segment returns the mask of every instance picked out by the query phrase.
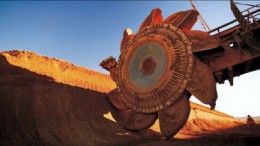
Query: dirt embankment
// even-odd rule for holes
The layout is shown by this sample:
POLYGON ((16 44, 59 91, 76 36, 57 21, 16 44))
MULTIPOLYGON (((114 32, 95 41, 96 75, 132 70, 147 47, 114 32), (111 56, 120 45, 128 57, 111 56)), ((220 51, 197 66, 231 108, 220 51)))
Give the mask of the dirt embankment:
MULTIPOLYGON (((26 145, 30 144, 45 145, 100 145, 134 143, 139 141, 144 138, 144 134, 128 132, 115 122, 116 116, 118 111, 114 109, 108 100, 105 93, 115 88, 115 84, 108 75, 80 67, 74 65, 68 62, 35 54, 27 51, 12 51, 0 53, 0 132, 0 145, 15 145, 19 144, 26 145)), ((199 135, 207 132, 231 128, 241 125, 241 122, 228 115, 216 111, 212 111, 205 107, 191 103, 192 110, 188 121, 184 127, 176 137, 181 138, 186 136, 199 135)), ((154 131, 160 133, 158 121, 150 128, 154 131)))
POLYGON ((116 87, 115 83, 112 81, 109 75, 103 74, 96 71, 77 66, 74 65, 68 62, 63 60, 59 60, 55 58, 50 58, 26 51, 11 51, 9 52, 1 53, 11 65, 23 68, 40 75, 44 75, 53 78, 54 81, 58 83, 69 84, 67 85, 76 86, 82 88, 89 89, 104 93, 108 92, 116 87))

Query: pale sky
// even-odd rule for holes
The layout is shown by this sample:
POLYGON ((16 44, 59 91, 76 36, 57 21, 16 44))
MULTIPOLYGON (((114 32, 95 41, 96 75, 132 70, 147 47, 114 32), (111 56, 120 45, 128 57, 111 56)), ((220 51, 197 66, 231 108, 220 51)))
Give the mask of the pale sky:
MULTIPOLYGON (((104 59, 110 56, 119 57, 119 48, 124 28, 130 27, 135 34, 143 20, 150 13, 153 8, 161 8, 164 18, 175 12, 180 11, 187 10, 192 8, 189 1, 126 1, 122 2, 118 1, 35 1, 16 2, 0 1, 0 51, 15 50, 13 49, 26 50, 50 57, 66 60, 76 65, 106 73, 98 64, 104 59)), ((259 96, 260 78, 260 71, 254 72, 234 78, 234 86, 230 87, 228 83, 217 85, 219 97, 217 101, 216 109, 233 116, 245 116, 248 114, 255 116, 260 116, 259 96)), ((194 1, 194 3, 210 27, 211 29, 235 19, 230 9, 229 1, 194 1)), ((258 4, 260 1, 238 1, 241 3, 258 4)), ((193 28, 203 30, 199 22, 193 28)), ((239 6, 241 10, 249 7, 239 6)))

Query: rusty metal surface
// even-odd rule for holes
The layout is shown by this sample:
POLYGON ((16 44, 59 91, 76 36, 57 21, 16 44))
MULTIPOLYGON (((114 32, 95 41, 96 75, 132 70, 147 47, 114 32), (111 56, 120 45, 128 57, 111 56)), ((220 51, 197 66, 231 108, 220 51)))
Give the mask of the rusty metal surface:
POLYGON ((160 129, 162 133, 166 138, 166 139, 170 138, 178 132, 183 126, 186 122, 189 116, 190 112, 190 107, 189 100, 187 94, 185 94, 184 93, 183 98, 178 99, 175 103, 165 110, 160 111, 158 114, 160 126, 160 129))
POLYGON ((129 130, 141 130, 146 129, 153 125, 157 118, 157 114, 149 114, 139 113, 132 110, 127 111, 129 112, 125 112, 125 117, 123 121, 123 127, 129 130))
POLYGON ((225 79, 226 80, 230 81, 230 85, 233 85, 233 77, 237 76, 256 70, 260 68, 259 59, 260 61, 260 21, 255 18, 259 15, 259 11, 260 11, 259 7, 252 7, 244 11, 240 11, 232 0, 231 1, 231 9, 237 19, 222 25, 210 31, 209 33, 214 33, 213 37, 214 37, 219 41, 220 45, 218 48, 222 48, 223 51, 217 52, 213 52, 213 53, 206 49, 203 53, 196 55, 200 58, 209 66, 214 76, 215 76, 216 82, 220 83, 224 83, 225 79), (229 27, 232 23, 237 22, 238 20, 239 24, 235 26, 225 30, 225 27, 229 27), (254 11, 250 11, 250 9, 254 9, 254 11), (241 13, 245 11, 247 13, 241 13))
POLYGON ((146 17, 140 26, 139 30, 137 31, 139 32, 146 27, 151 25, 158 24, 162 24, 163 19, 162 12, 159 8, 156 8, 152 10, 149 16, 146 17))
POLYGON ((102 67, 110 71, 110 74, 117 85, 117 89, 111 92, 109 98, 114 106, 121 111, 119 120, 126 129, 135 130, 145 129, 151 126, 158 117, 162 134, 167 138, 173 137, 185 123, 189 115, 190 109, 188 97, 192 94, 202 102, 210 105, 213 110, 217 99, 216 83, 223 83, 227 79, 233 86, 233 77, 255 70, 260 69, 260 27, 259 20, 255 19, 253 14, 258 13, 259 9, 249 14, 243 15, 233 5, 232 9, 240 24, 223 31, 221 29, 235 22, 234 20, 208 32, 190 30, 195 23, 199 14, 196 10, 190 10, 178 12, 171 15, 164 20, 160 8, 153 9, 149 16, 146 17, 136 34, 132 34, 130 29, 125 29, 121 43, 119 60, 115 64, 115 59, 111 58, 106 60, 101 63, 102 67), (253 20, 251 23, 249 19, 253 20))
POLYGON ((163 22, 163 23, 167 24, 171 24, 181 29, 185 29, 190 30, 196 22, 197 20, 198 12, 193 10, 186 10, 188 11, 183 11, 175 13, 167 17, 163 22))
POLYGON ((130 108, 125 104, 120 96, 120 95, 117 89, 115 89, 111 91, 107 94, 110 102, 114 105, 113 106, 120 110, 126 110, 130 108))
POLYGON ((176 100, 178 99, 185 89, 187 83, 191 75, 192 69, 192 50, 190 41, 181 30, 169 24, 164 24, 162 25, 155 25, 151 27, 147 27, 135 35, 119 58, 117 66, 118 72, 116 83, 120 91, 121 96, 126 105, 136 111, 144 113, 151 113, 159 111, 172 104, 176 100), (148 61, 148 69, 141 69, 145 66, 147 57, 151 57, 155 60, 148 61), (145 70, 149 71, 153 65, 157 67, 151 71, 151 74, 147 74, 145 70))
POLYGON ((201 62, 198 58, 194 56, 193 59, 194 64, 193 68, 192 77, 190 81, 188 83, 186 89, 193 95, 203 103, 205 104, 209 104, 210 105, 213 110, 215 106, 215 100, 216 102, 218 95, 217 97, 216 83, 211 71, 209 67, 205 64, 201 62))
POLYGON ((241 26, 243 30, 248 30, 250 26, 248 21, 246 21, 246 20, 238 8, 235 4, 233 0, 230 0, 231 8, 232 11, 237 20, 241 26))
POLYGON ((120 53, 122 53, 124 49, 125 48, 127 43, 132 39, 134 35, 132 34, 132 30, 129 28, 128 28, 124 30, 123 37, 121 41, 120 49, 120 53))
POLYGON ((117 66, 117 62, 116 59, 111 56, 101 62, 99 65, 103 68, 110 72, 110 75, 113 81, 115 81, 117 73, 116 66, 117 66))
POLYGON ((192 50, 193 52, 197 52, 207 50, 213 49, 218 47, 220 44, 215 38, 211 36, 206 32, 201 31, 197 30, 184 30, 185 33, 190 40, 191 40, 192 44, 192 50))

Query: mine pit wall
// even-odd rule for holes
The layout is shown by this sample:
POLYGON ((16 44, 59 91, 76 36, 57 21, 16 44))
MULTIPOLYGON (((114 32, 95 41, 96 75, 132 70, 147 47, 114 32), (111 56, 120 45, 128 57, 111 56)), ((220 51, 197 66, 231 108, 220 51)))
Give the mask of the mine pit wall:
MULTIPOLYGON (((115 85, 112 81, 109 76, 78 67, 66 62, 41 56, 28 52, 12 51, 14 52, 0 53, 0 141, 0 145, 89 145, 108 145, 129 143, 138 141, 141 137, 123 129, 121 125, 115 122, 118 112, 110 103, 107 98, 105 93, 113 89, 115 85)), ((203 125, 197 125, 197 131, 193 128, 194 124, 192 121, 204 123, 208 119, 203 114, 211 114, 214 118, 213 113, 200 113, 202 110, 195 106, 190 115, 191 118, 181 132, 186 133, 192 128, 193 132, 199 132, 203 125), (197 112, 193 111, 197 108, 197 112)), ((160 133, 158 120, 152 128, 152 129, 160 133)), ((224 115, 215 117, 221 121, 224 115)), ((228 120, 235 120, 231 117, 226 117, 228 120)))
POLYGON ((138 138, 130 135, 121 136, 120 133, 128 133, 122 127, 104 116, 109 113, 115 114, 116 110, 111 105, 107 99, 106 94, 88 89, 78 87, 55 82, 53 78, 35 73, 23 68, 10 64, 4 55, 0 55, 0 97, 1 101, 0 106, 0 125, 1 133, 0 145, 85 145, 90 145, 115 144, 127 142, 138 138))
POLYGON ((222 114, 216 115, 209 112, 193 108, 191 111, 189 118, 185 125, 180 132, 180 133, 188 135, 194 135, 209 134, 213 132, 216 133, 217 131, 226 130, 232 128, 233 128, 242 124, 242 122, 234 119, 233 117, 227 116, 223 116, 222 114))
POLYGON ((30 70, 32 72, 36 73, 40 75, 44 75, 53 78, 54 81, 58 83, 62 83, 87 89, 89 89, 100 92, 105 93, 109 92, 110 91, 116 87, 116 84, 112 81, 110 76, 105 74, 99 73, 99 72, 88 69, 82 67, 76 66, 68 62, 63 60, 59 60, 55 58, 50 58, 26 51, 18 51, 14 51, 2 52, 1 55, 6 58, 7 61, 14 66, 15 66, 30 70))

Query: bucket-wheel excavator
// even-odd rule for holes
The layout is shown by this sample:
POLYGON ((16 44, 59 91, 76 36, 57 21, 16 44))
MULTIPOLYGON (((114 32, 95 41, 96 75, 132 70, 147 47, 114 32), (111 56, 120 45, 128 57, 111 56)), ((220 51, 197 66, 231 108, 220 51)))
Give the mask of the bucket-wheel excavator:
POLYGON ((190 111, 189 98, 192 95, 199 99, 202 103, 210 105, 213 110, 217 99, 216 83, 222 83, 227 79, 233 86, 233 77, 238 76, 256 70, 260 68, 260 24, 257 15, 259 15, 259 5, 254 6, 255 10, 250 12, 251 8, 241 12, 237 7, 235 3, 231 0, 231 9, 236 19, 215 29, 206 32, 191 29, 196 22, 200 13, 195 9, 175 13, 164 19, 161 10, 158 8, 153 9, 149 16, 145 18, 138 31, 134 35, 130 29, 126 29, 123 34, 120 49, 120 56, 117 61, 114 57, 110 57, 100 63, 100 66, 109 71, 113 81, 115 81, 117 88, 108 93, 109 100, 120 112, 120 122, 127 130, 141 130, 146 129, 153 125, 157 118, 159 119, 160 129, 163 136, 167 139, 172 137, 181 129, 188 119, 190 111), (235 22, 239 24, 222 31, 226 27, 235 22), (242 14, 247 11, 247 14, 242 14))

